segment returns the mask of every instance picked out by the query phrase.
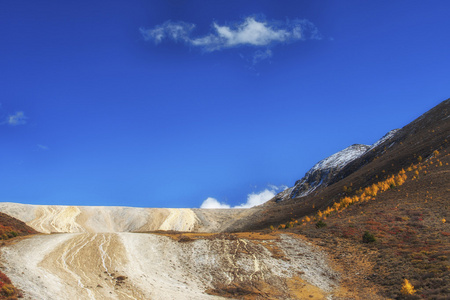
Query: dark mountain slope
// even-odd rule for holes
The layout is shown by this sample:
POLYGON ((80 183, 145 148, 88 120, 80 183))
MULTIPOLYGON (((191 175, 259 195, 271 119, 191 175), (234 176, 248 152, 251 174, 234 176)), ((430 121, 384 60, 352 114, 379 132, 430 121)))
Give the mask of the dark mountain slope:
POLYGON ((303 197, 298 197, 276 202, 276 197, 260 207, 256 208, 253 216, 244 220, 239 220, 228 229, 232 231, 239 230, 253 230, 267 228, 271 225, 275 226, 306 215, 312 215, 319 210, 323 210, 345 196, 353 196, 357 189, 366 187, 387 177, 409 167, 412 163, 416 163, 420 160, 425 161, 431 157, 434 150, 445 150, 449 148, 450 130, 450 99, 448 99, 396 132, 392 138, 381 143, 358 158, 350 162, 335 175, 328 186, 303 197))

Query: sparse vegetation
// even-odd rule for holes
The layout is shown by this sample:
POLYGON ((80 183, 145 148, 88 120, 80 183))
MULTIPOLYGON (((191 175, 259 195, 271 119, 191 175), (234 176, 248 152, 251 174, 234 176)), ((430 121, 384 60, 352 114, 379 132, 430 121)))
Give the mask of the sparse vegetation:
MULTIPOLYGON (((403 294, 405 298, 447 299, 450 294, 450 229, 447 221, 450 209, 447 192, 449 181, 447 174, 450 155, 444 147, 437 152, 432 150, 421 162, 409 163, 392 175, 373 176, 378 181, 361 188, 356 185, 352 195, 344 192, 343 196, 327 207, 317 211, 314 215, 300 216, 298 230, 294 227, 293 231, 314 239, 322 245, 339 261, 343 261, 342 256, 349 257, 343 260, 348 263, 349 270, 355 268, 362 253, 366 253, 365 247, 374 253, 370 257, 371 264, 364 276, 372 283, 380 288, 380 294, 387 298, 398 298, 406 276, 411 287, 410 291, 419 291, 412 294, 403 294), (316 223, 326 220, 327 226, 325 230, 317 230, 316 223), (365 243, 361 243, 363 235, 365 243)), ((344 188, 340 187, 338 193, 342 193, 344 188)), ((358 289, 364 289, 362 284, 358 289)))
MULTIPOLYGON (((450 159, 450 155, 445 151, 441 151, 438 156, 416 165, 410 172, 421 169, 423 171, 428 170, 432 167, 433 172, 424 177, 414 180, 410 175, 402 186, 385 193, 378 193, 374 201, 365 201, 330 215, 327 220, 328 226, 326 231, 309 231, 308 226, 302 229, 302 233, 308 235, 324 234, 323 240, 333 240, 336 244, 336 237, 351 241, 354 248, 361 241, 361 237, 366 231, 372 234, 377 239, 377 243, 362 243, 361 245, 370 245, 371 249, 377 249, 372 259, 375 265, 370 274, 374 274, 370 280, 375 284, 382 286, 384 290, 383 295, 388 298, 395 298, 405 277, 415 282, 414 289, 421 292, 405 296, 410 297, 436 299, 445 299, 450 293, 450 247, 450 231, 443 219, 448 218, 449 205, 443 189, 436 189, 448 185, 448 179, 441 176, 440 165, 436 161, 443 161, 443 167, 450 159)), ((332 244, 330 251, 336 251, 336 245, 332 244)), ((341 251, 348 251, 353 248, 346 247, 341 251)))

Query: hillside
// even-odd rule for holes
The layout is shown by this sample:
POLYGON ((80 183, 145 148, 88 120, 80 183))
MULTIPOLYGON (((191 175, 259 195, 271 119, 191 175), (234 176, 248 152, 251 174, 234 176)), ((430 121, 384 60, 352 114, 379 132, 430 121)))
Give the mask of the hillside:
POLYGON ((289 231, 304 235, 325 249, 338 263, 346 268, 346 273, 351 275, 347 280, 357 286, 372 285, 378 286, 382 295, 387 298, 395 299, 402 298, 400 288, 404 278, 408 279, 417 291, 416 295, 408 299, 448 299, 450 295, 450 218, 450 157, 448 149, 441 151, 437 156, 422 162, 406 174, 409 178, 402 185, 378 194, 371 200, 349 206, 322 219, 325 226, 317 229, 317 221, 313 220, 302 225, 289 229, 289 231), (362 243, 364 231, 374 235, 376 241, 372 243, 362 243))

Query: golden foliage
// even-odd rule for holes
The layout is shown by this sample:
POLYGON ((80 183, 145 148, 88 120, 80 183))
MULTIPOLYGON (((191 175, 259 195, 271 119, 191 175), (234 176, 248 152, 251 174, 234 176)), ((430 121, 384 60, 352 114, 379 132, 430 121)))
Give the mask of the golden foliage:
MULTIPOLYGON (((399 171, 397 175, 392 175, 383 181, 380 181, 362 189, 357 190, 355 195, 351 197, 347 196, 343 197, 340 201, 334 203, 333 205, 326 208, 322 211, 319 210, 316 214, 316 216, 307 216, 300 221, 304 224, 313 220, 325 220, 327 216, 334 212, 338 212, 343 210, 350 205, 359 202, 374 200, 378 193, 381 193, 391 188, 403 185, 407 179, 406 171, 403 169, 399 171)), ((349 188, 346 187, 343 189, 349 191, 349 188)))
POLYGON ((416 291, 411 283, 406 279, 405 279, 401 289, 401 293, 404 295, 412 295, 417 292, 416 291))

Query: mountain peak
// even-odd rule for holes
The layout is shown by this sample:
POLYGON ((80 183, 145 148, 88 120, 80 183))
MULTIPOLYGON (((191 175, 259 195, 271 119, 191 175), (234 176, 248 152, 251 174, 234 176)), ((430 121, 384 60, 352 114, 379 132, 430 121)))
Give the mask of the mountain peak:
POLYGON ((397 133, 399 129, 395 129, 390 131, 379 140, 372 145, 354 144, 316 163, 305 175, 302 179, 296 181, 294 186, 280 193, 275 198, 277 202, 291 198, 302 197, 307 196, 319 188, 325 187, 331 184, 332 180, 338 172, 351 162, 357 159, 369 151, 388 140, 389 140, 397 133))

